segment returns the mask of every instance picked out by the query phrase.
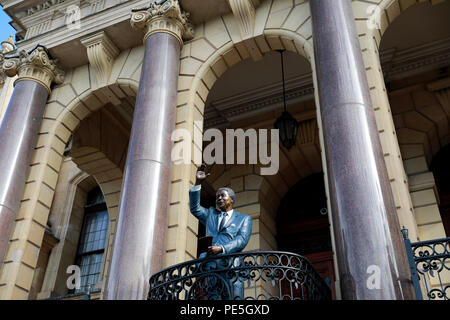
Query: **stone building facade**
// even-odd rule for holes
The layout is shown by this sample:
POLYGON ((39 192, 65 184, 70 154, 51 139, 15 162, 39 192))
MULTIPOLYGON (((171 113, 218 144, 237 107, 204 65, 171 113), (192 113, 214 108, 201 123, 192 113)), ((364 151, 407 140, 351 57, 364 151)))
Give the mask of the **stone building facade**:
POLYGON ((198 221, 190 214, 188 194, 205 147, 202 133, 209 128, 271 129, 282 111, 282 84, 277 50, 285 50, 288 111, 300 122, 296 145, 288 150, 279 146, 279 171, 273 175, 260 175, 261 164, 214 164, 202 195, 207 202, 219 186, 229 186, 236 191, 236 209, 253 217, 253 231, 247 250, 281 250, 302 252, 329 278, 336 298, 411 298, 402 263, 405 255, 399 228, 406 227, 413 242, 450 236, 450 194, 447 189, 450 169, 444 167, 450 150, 450 22, 450 1, 440 0, 218 0, 214 1, 192 0, 101 0, 21 1, 1 0, 2 5, 17 32, 15 46, 9 41, 2 44, 0 83, 0 167, 0 214, 1 246, 0 299, 78 298, 79 294, 67 288, 68 268, 87 257, 80 247, 91 212, 108 212, 97 241, 104 240, 94 251, 96 268, 86 280, 94 299, 145 299, 149 276, 162 268, 197 258, 198 221), (361 287, 369 263, 355 248, 374 253, 384 275, 397 268, 404 296, 394 284, 372 293, 361 287), (365 117, 343 117, 329 118, 331 97, 371 108, 366 120, 376 123, 376 138, 367 127, 365 117), (173 164, 172 149, 186 141, 171 136, 178 128, 190 133, 191 162, 173 164), (373 176, 347 168, 357 188, 355 194, 338 180, 346 163, 376 163, 373 176), (307 218, 301 204, 324 199, 325 215, 307 218), (350 144, 336 144, 331 123, 341 127, 350 144), (299 199, 298 212, 285 213, 294 198, 299 199), (314 187, 316 198, 302 197, 302 192, 314 187), (355 207, 371 214, 359 216, 355 207), (339 29, 332 29, 326 22, 335 22, 339 29), (326 230, 324 237, 313 230, 326 230), (358 136, 364 148, 356 147, 358 136), (384 200, 360 202, 367 198, 384 200), (378 186, 380 195, 371 192, 378 186), (351 41, 354 34, 360 42, 351 41))

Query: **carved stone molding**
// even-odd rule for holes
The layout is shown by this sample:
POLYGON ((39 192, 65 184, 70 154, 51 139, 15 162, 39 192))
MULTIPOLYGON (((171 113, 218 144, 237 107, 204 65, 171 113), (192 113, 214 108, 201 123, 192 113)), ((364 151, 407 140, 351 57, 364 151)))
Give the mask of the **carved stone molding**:
POLYGON ((255 7, 253 1, 249 0, 228 0, 229 3, 240 30, 243 40, 253 37, 254 32, 255 18, 255 7))
POLYGON ((132 10, 131 25, 137 29, 143 29, 145 32, 144 43, 150 35, 160 32, 165 32, 171 34, 177 38, 182 46, 183 44, 183 40, 189 40, 193 38, 194 34, 194 30, 192 24, 188 21, 189 13, 183 12, 180 7, 178 0, 161 0, 161 1, 153 3, 147 8, 132 10))
POLYGON ((61 84, 64 80, 64 72, 57 66, 57 60, 52 59, 46 49, 42 46, 38 45, 28 53, 24 50, 19 51, 18 55, 10 56, 5 56, 2 66, 2 69, 7 76, 11 77, 18 76, 17 80, 14 82, 14 86, 18 81, 29 80, 37 82, 43 85, 48 91, 50 95, 51 91, 51 83, 61 84))
POLYGON ((316 140, 317 123, 316 118, 306 120, 302 121, 299 122, 298 132, 298 136, 297 141, 300 146, 313 145, 315 144, 316 140))
MULTIPOLYGON (((255 114, 269 112, 281 107, 283 103, 282 82, 277 82, 272 84, 229 97, 224 99, 214 100, 207 104, 205 111, 205 128, 219 127, 230 124, 231 122, 245 118, 255 114)), ((314 99, 314 90, 311 73, 287 80, 286 85, 286 99, 289 104, 293 104, 301 101, 305 101, 310 99, 314 99)))
POLYGON ((380 52, 380 59, 384 76, 387 82, 399 79, 419 73, 449 66, 450 56, 450 37, 401 50, 397 50, 396 48, 387 49, 380 52))
POLYGON ((67 0, 49 0, 44 2, 28 8, 24 13, 26 16, 30 16, 38 12, 40 12, 44 10, 46 10, 52 7, 60 4, 65 2, 67 0))
POLYGON ((86 38, 81 39, 81 43, 87 48, 87 53, 90 64, 92 66, 96 76, 99 88, 106 85, 110 75, 111 75, 113 65, 115 58, 119 55, 120 51, 104 32, 102 31, 86 38))

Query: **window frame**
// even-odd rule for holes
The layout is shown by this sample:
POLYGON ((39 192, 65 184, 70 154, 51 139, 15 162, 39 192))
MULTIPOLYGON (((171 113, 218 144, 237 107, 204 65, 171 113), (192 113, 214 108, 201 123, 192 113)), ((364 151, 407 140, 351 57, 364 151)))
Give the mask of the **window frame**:
MULTIPOLYGON (((101 194, 103 198, 103 202, 100 203, 88 204, 84 206, 84 214, 78 241, 77 245, 77 249, 74 261, 75 265, 81 268, 81 262, 83 257, 92 256, 98 254, 102 254, 102 265, 103 263, 104 255, 106 251, 106 247, 108 234, 109 222, 109 214, 105 200, 102 193, 100 189, 97 189, 101 194), (102 213, 102 212, 106 212, 107 218, 107 225, 105 233, 105 241, 103 245, 103 248, 90 251, 81 252, 81 241, 83 236, 85 236, 86 223, 91 216, 102 213)), ((85 293, 88 291, 94 291, 98 289, 91 287, 91 289, 80 287, 80 289, 72 289, 67 292, 70 294, 80 294, 85 293)), ((96 188, 90 192, 97 192, 96 188)), ((83 276, 81 272, 79 276, 83 276)), ((101 276, 101 271, 98 275, 101 276)), ((92 286, 96 284, 91 284, 92 286)))

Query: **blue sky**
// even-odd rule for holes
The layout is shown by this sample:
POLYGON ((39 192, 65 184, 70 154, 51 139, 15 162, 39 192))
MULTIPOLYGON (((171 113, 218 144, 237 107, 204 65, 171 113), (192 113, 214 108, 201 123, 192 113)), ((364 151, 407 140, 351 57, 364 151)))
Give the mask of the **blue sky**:
POLYGON ((11 18, 5 13, 1 7, 0 8, 0 42, 1 42, 7 39, 11 35, 15 35, 15 30, 10 26, 8 22, 11 21, 11 18))

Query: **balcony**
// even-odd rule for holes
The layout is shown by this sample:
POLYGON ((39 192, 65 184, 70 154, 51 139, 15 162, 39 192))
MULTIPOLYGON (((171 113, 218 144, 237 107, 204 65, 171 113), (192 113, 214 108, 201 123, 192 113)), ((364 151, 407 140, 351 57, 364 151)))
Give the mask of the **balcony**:
POLYGON ((148 300, 331 300, 331 289, 314 269, 309 261, 302 256, 293 253, 272 251, 251 251, 240 253, 217 255, 189 261, 172 266, 157 273, 151 277, 148 300))
POLYGON ((409 263, 417 300, 450 300, 450 237, 446 238, 430 240, 419 242, 411 243, 408 237, 408 230, 403 227, 402 231, 409 263))

